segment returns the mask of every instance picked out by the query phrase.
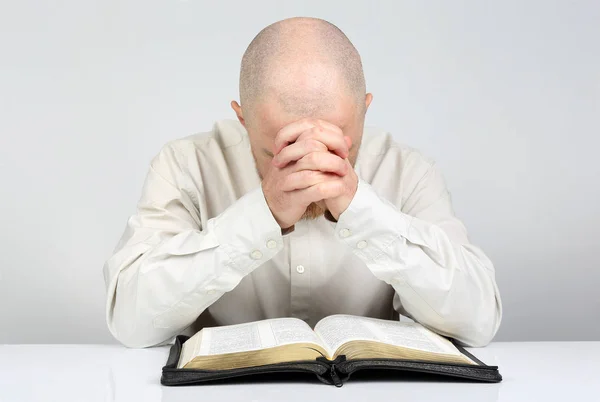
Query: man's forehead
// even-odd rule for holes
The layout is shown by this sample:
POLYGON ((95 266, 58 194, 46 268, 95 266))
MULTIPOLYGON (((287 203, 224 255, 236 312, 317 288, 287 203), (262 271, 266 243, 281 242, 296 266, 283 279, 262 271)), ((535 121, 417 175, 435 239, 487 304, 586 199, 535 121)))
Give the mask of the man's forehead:
POLYGON ((318 111, 314 113, 306 114, 293 113, 285 112, 280 105, 264 105, 258 117, 261 128, 262 135, 269 137, 274 140, 279 131, 284 127, 292 123, 306 118, 318 122, 319 120, 331 123, 343 129, 351 124, 355 116, 355 110, 351 109, 350 110, 336 107, 328 111, 324 110, 318 111))

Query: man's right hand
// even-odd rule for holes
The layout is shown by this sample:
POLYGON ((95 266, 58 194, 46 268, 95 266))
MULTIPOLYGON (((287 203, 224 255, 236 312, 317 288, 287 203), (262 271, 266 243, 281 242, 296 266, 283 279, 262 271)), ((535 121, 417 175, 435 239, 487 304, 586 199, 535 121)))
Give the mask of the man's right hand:
POLYGON ((332 124, 321 120, 303 119, 283 127, 276 136, 274 153, 276 157, 269 170, 264 176, 261 185, 268 205, 274 217, 282 229, 290 228, 299 220, 312 202, 316 203, 324 199, 337 197, 343 189, 340 185, 340 178, 348 173, 348 166, 344 159, 349 154, 348 143, 340 129, 332 124), (284 164, 278 162, 277 158, 285 160, 284 164))

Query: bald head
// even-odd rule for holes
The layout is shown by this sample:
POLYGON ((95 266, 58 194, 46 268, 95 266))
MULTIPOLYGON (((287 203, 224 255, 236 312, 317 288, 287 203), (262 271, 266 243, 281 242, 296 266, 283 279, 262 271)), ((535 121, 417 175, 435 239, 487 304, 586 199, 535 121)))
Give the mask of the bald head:
POLYGON ((310 18, 292 18, 277 22, 264 28, 250 43, 242 59, 240 75, 240 100, 246 121, 250 124, 255 107, 267 98, 275 99, 287 113, 302 116, 316 116, 317 113, 333 109, 337 100, 341 95, 352 100, 360 111, 364 106, 366 88, 360 55, 344 33, 334 25, 322 19, 310 18))

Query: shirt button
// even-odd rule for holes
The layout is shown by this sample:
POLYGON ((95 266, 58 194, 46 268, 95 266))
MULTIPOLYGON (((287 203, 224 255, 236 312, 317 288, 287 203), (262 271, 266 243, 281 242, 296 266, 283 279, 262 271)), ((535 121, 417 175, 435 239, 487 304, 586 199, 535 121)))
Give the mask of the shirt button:
POLYGON ((209 295, 211 295, 215 294, 215 290, 213 289, 211 289, 207 291, 208 296, 209 295))
POLYGON ((300 274, 304 273, 305 269, 303 265, 299 265, 296 267, 296 271, 300 274))
POLYGON ((364 240, 361 241, 357 243, 357 247, 360 249, 362 249, 366 247, 367 247, 367 242, 364 240))
POLYGON ((345 238, 349 236, 350 234, 350 230, 346 228, 343 229, 339 231, 341 232, 339 232, 341 237, 345 238))
POLYGON ((271 249, 276 248, 277 246, 277 242, 274 240, 269 240, 267 243, 267 247, 271 249))
POLYGON ((251 258, 257 260, 261 258, 262 258, 262 252, 258 250, 254 250, 251 254, 251 258))

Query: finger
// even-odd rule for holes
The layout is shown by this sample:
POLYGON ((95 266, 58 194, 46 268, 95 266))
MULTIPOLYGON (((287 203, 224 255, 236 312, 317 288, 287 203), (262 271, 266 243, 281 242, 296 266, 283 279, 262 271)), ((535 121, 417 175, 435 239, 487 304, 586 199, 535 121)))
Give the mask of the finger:
POLYGON ((329 151, 333 152, 343 159, 347 157, 349 153, 349 148, 343 134, 339 134, 338 132, 323 128, 321 125, 310 129, 301 134, 297 140, 297 142, 307 139, 315 139, 325 144, 329 151))
POLYGON ((304 118, 304 119, 299 120, 285 126, 277 133, 274 144, 273 153, 276 154, 285 146, 296 141, 299 136, 305 131, 315 127, 320 127, 324 130, 327 130, 333 133, 336 133, 343 137, 343 131, 339 127, 332 123, 321 119, 304 118))
POLYGON ((284 148, 274 157, 272 161, 275 166, 282 168, 291 162, 297 161, 309 153, 318 151, 327 152, 327 146, 320 141, 312 139, 307 139, 302 141, 296 141, 295 143, 291 144, 284 148))
POLYGON ((324 126, 322 127, 326 128, 343 136, 343 132, 340 127, 326 120, 318 119, 314 119, 318 126, 319 125, 324 126))
POLYGON ((281 186, 281 190, 286 192, 291 191, 304 189, 319 183, 330 180, 334 178, 340 177, 332 173, 326 173, 318 171, 306 170, 295 172, 287 176, 283 181, 281 186))
POLYGON ((307 205, 313 202, 317 202, 326 199, 335 198, 343 194, 344 190, 344 186, 343 179, 337 178, 339 179, 324 181, 304 189, 295 191, 293 194, 300 202, 307 205))
POLYGON ((274 165, 281 168, 285 167, 288 163, 299 160, 306 155, 312 152, 321 151, 328 151, 327 146, 318 140, 312 139, 306 139, 308 140, 298 141, 283 148, 278 155, 277 153, 272 161, 274 165))
POLYGON ((305 131, 312 128, 316 125, 314 120, 310 119, 302 119, 285 126, 278 132, 275 138, 274 146, 273 150, 273 154, 276 155, 286 146, 296 141, 297 138, 305 131))
POLYGON ((348 165, 346 161, 338 156, 328 152, 313 152, 301 158, 293 168, 297 171, 302 170, 318 170, 318 171, 335 173, 342 177, 348 173, 348 165))

